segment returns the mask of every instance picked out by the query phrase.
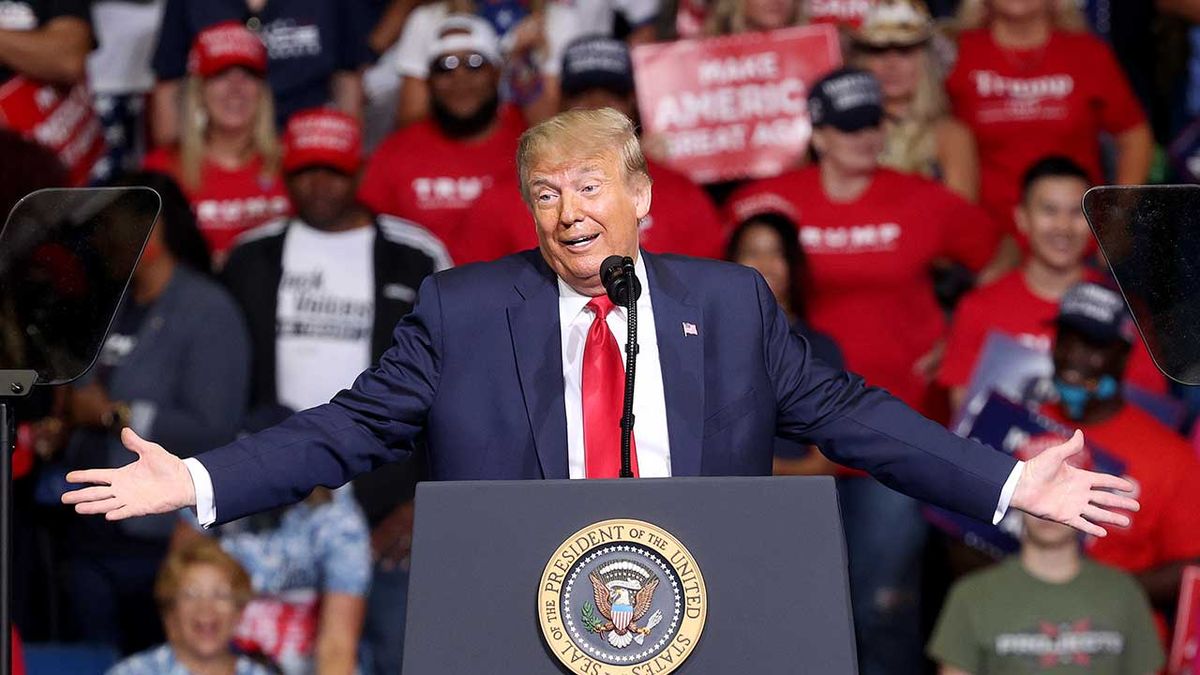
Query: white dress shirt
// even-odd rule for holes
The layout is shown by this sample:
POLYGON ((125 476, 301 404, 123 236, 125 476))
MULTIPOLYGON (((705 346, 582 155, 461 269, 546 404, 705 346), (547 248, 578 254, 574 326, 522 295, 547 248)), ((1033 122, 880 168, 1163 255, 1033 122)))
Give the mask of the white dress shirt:
MULTIPOLYGON (((637 359, 633 409, 635 419, 634 436, 639 477, 670 477, 671 469, 665 398, 651 298, 652 293, 648 283, 643 258, 639 255, 635 263, 635 272, 643 290, 637 302, 637 339, 639 347, 637 359)), ((592 298, 574 290, 558 278, 560 321, 569 475, 573 479, 586 478, 581 380, 584 349, 594 315, 585 307, 592 298)), ((606 317, 606 323, 617 341, 624 365, 627 336, 627 309, 616 306, 606 317)))
MULTIPOLYGON (((653 292, 648 282, 643 257, 639 255, 634 269, 644 291, 637 302, 639 351, 636 367, 634 406, 636 451, 640 477, 669 477, 671 473, 670 452, 663 381, 651 300, 653 292)), ((569 475, 571 479, 586 478, 581 386, 583 350, 593 316, 585 307, 590 298, 575 291, 559 279, 559 307, 567 430, 569 475)), ((195 486, 197 519, 206 528, 217 520, 211 478, 202 464, 193 457, 184 460, 195 486)), ((993 524, 999 523, 1007 510, 1017 483, 1023 473, 1024 461, 1018 461, 1003 486, 993 518, 993 524)), ((616 307, 609 313, 606 320, 621 349, 623 360, 627 331, 627 317, 625 308, 616 307)))

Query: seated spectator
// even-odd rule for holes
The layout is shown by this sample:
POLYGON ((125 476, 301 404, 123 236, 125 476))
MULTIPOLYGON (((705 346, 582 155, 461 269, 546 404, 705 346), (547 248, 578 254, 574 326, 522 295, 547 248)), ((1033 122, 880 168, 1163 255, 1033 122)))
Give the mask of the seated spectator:
MULTIPOLYGON (((127 177, 122 184, 152 186, 162 197, 163 211, 148 240, 94 367, 65 391, 64 420, 71 434, 62 458, 66 470, 94 466, 118 467, 137 459, 123 447, 119 434, 127 426, 143 437, 178 448, 187 457, 232 441, 244 411, 248 387, 249 347, 242 318, 236 304, 208 275, 208 254, 189 207, 179 188, 165 175, 148 173, 127 177)), ((116 644, 126 654, 162 641, 149 588, 167 550, 176 519, 173 514, 116 523, 100 518, 70 519, 64 540, 71 590, 67 595, 78 636, 83 640, 116 644)))
POLYGON ((1129 528, 1111 528, 1107 537, 1088 539, 1088 554, 1097 560, 1134 574, 1155 608, 1169 614, 1174 610, 1184 565, 1200 562, 1200 464, 1183 437, 1124 400, 1119 382, 1124 378, 1135 330, 1119 293, 1094 283, 1082 283, 1063 297, 1058 316, 1054 352, 1055 384, 1060 401, 1042 409, 1049 417, 1083 431, 1087 441, 1124 463, 1126 476, 1136 483, 1141 507, 1129 528))
MULTIPOLYGON (((238 642, 249 646, 277 662, 285 675, 306 675, 310 673, 352 675, 358 666, 357 655, 371 573, 371 550, 365 519, 349 491, 317 488, 307 499, 297 504, 240 520, 216 529, 221 547, 244 567, 250 575, 255 596, 246 607, 235 635, 238 642)), ((177 540, 182 544, 202 535, 190 528, 182 527, 177 540)))
POLYGON ((72 186, 84 185, 104 151, 104 137, 86 89, 86 66, 88 55, 95 46, 88 0, 8 0, 0 4, 0 100, 0 127, 9 128, 32 140, 43 144, 57 154, 69 171, 72 186))
POLYGON ((1069 527, 1022 513, 1021 550, 1010 558, 961 579, 952 588, 928 647, 928 655, 940 665, 939 675, 982 675, 1019 672, 1077 672, 1143 675, 1159 671, 1165 660, 1145 593, 1131 576, 1083 557, 1077 533, 1069 527))
MULTIPOLYGON (((715 208, 705 192, 683 175, 648 158, 648 169, 653 180, 653 196, 650 213, 640 224, 639 245, 647 251, 717 258, 721 256, 724 243, 722 228, 715 208)), ((455 261, 460 264, 494 259, 537 246, 536 230, 528 205, 523 201, 516 171, 496 177, 495 185, 484 193, 466 213, 459 227, 450 238, 454 241, 455 261)), ((633 73, 627 44, 611 38, 587 37, 572 43, 565 51, 562 72, 563 109, 612 107, 635 120, 637 115, 633 73)))
POLYGON ((452 15, 438 24, 424 58, 430 70, 429 82, 431 117, 394 132, 374 153, 365 170, 359 194, 363 204, 376 213, 396 216, 421 224, 448 246, 451 256, 457 260, 459 242, 452 238, 468 208, 500 179, 516 174, 515 157, 518 139, 525 127, 519 110, 499 102, 500 47, 495 33, 485 19, 468 15, 452 15))
MULTIPOLYGON (((289 195, 298 215, 248 232, 234 249, 221 275, 245 313, 253 345, 252 406, 256 414, 303 410, 326 402, 372 364, 391 344, 394 327, 412 308, 417 289, 426 276, 449 266, 449 258, 440 242, 422 228, 393 216, 375 216, 356 202, 355 191, 362 162, 358 122, 344 114, 320 109, 294 114, 287 126, 283 164, 289 195)), ((411 463, 388 465, 354 481, 354 491, 369 519, 377 561, 365 631, 376 673, 400 672, 408 572, 398 566, 406 557, 411 530, 411 501, 419 471, 411 463)))
POLYGON ((168 642, 127 658, 108 671, 108 675, 156 675, 196 673, 232 673, 236 675, 273 675, 274 669, 233 652, 232 639, 242 612, 252 595, 250 578, 239 563, 212 541, 198 539, 176 549, 165 560, 154 584, 154 596, 160 610, 168 642))
MULTIPOLYGON (((836 368, 845 368, 841 352, 832 338, 808 327, 805 295, 810 285, 807 260, 799 243, 799 232, 794 222, 783 213, 765 212, 750 217, 735 226, 726 247, 725 259, 748 266, 758 271, 766 281, 776 300, 787 316, 793 331, 807 339, 813 356, 836 368)), ((813 447, 776 437, 775 446, 774 474, 802 475, 833 474, 835 465, 813 447)))
POLYGON ((881 0, 871 6, 861 27, 851 35, 856 62, 879 79, 884 98, 886 140, 881 165, 900 171, 919 174, 937 180, 970 202, 977 200, 979 185, 979 165, 973 137, 965 125, 948 114, 948 104, 932 50, 934 24, 921 0, 881 0))
POLYGON ((240 23, 260 36, 266 47, 270 66, 264 70, 275 104, 273 121, 281 129, 289 116, 298 110, 329 105, 355 117, 361 116, 363 101, 361 69, 373 59, 366 40, 370 30, 371 12, 366 0, 291 0, 284 2, 261 0, 166 0, 161 32, 153 59, 153 67, 158 81, 154 90, 150 129, 156 145, 178 144, 189 121, 180 117, 180 96, 188 73, 189 49, 199 34, 214 25, 230 22, 240 23))
POLYGON ((841 351, 833 340, 826 335, 812 329, 808 324, 806 294, 811 287, 807 258, 800 244, 799 230, 788 216, 775 212, 763 212, 749 217, 736 225, 730 235, 725 251, 725 259, 756 269, 767 282, 776 300, 787 316, 794 332, 808 339, 814 356, 837 368, 844 368, 841 351))
POLYGON ((773 30, 807 23, 806 0, 782 0, 765 2, 761 0, 711 0, 711 7, 706 11, 705 26, 705 34, 710 36, 727 35, 749 32, 773 30))
MULTIPOLYGON (((1015 214, 1016 226, 1030 246, 1022 267, 965 296, 955 311, 943 361, 937 375, 937 382, 949 391, 952 408, 957 411, 963 404, 973 370, 989 334, 1000 333, 1013 336, 1023 344, 1050 353, 1059 303, 1070 288, 1085 279, 1098 280, 1099 275, 1088 270, 1085 263, 1088 253, 1093 250, 1093 239, 1082 209, 1083 195, 1091 184, 1083 168, 1068 158, 1052 156, 1041 159, 1031 166, 1022 179, 1022 197, 1015 214)), ((1166 393, 1166 383, 1139 339, 1133 349, 1127 380, 1155 393, 1166 393)))
POLYGON ((267 51, 258 37, 242 26, 231 22, 204 29, 196 38, 184 92, 182 136, 178 148, 154 150, 145 160, 145 168, 169 173, 181 183, 194 209, 200 228, 219 268, 238 234, 290 211, 278 170, 279 154, 273 119, 272 96, 263 79, 267 66, 267 51))
MULTIPOLYGON (((731 221, 739 222, 764 211, 781 211, 800 224, 800 242, 812 269, 807 304, 812 327, 831 336, 843 350, 847 367, 927 414, 936 412, 929 385, 946 325, 929 279, 933 261, 948 257, 976 270, 991 258, 995 233, 985 213, 930 180, 881 168, 878 163, 884 140, 882 95, 875 77, 862 70, 841 68, 814 84, 809 96, 817 165, 748 184, 730 196, 731 221)), ((864 674, 919 672, 921 658, 918 605, 920 568, 925 528, 918 503, 869 478, 842 469, 839 490, 843 505, 849 555, 851 591, 859 649, 859 664, 864 674)))
MULTIPOLYGON (((602 27, 582 24, 573 7, 564 2, 506 0, 479 2, 472 0, 435 0, 414 9, 408 18, 395 49, 395 63, 403 77, 397 120, 398 128, 410 125, 437 113, 435 107, 430 54, 434 52, 434 44, 444 39, 443 22, 451 15, 473 15, 487 23, 499 41, 493 66, 504 71, 505 99, 523 110, 527 120, 532 124, 551 116, 558 108, 560 66, 565 45, 585 32, 604 31, 602 27)), ((603 4, 595 0, 587 0, 587 4, 603 4)))
POLYGON ((970 128, 976 140, 981 168, 980 203, 1007 232, 996 266, 1005 270, 1018 266, 1024 242, 1015 229, 1013 211, 1019 200, 1020 176, 1036 159, 1051 154, 1064 155, 1085 168, 1094 184, 1107 182, 1101 170, 1100 133, 1113 135, 1117 152, 1113 183, 1138 184, 1146 182, 1151 159, 1152 139, 1144 114, 1109 47, 1088 33, 1076 4, 1054 0, 965 0, 961 7, 957 63, 945 83, 955 116, 970 128))
POLYGON ((92 17, 99 47, 88 57, 88 82, 107 142, 107 154, 93 172, 93 179, 102 184, 119 175, 140 169, 147 149, 147 124, 149 96, 155 82, 151 61, 161 24, 164 0, 149 0, 142 2, 129 2, 125 0, 96 0, 92 5, 92 17))

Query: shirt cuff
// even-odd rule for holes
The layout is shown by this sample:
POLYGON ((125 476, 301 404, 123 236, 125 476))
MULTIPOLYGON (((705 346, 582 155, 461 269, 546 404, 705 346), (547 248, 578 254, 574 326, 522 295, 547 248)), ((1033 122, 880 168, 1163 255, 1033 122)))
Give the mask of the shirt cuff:
POLYGON ((201 462, 195 458, 189 458, 182 460, 190 475, 193 483, 196 500, 196 516, 199 523, 202 527, 207 529, 216 522, 215 502, 211 477, 201 462))
POLYGON ((1007 512, 1010 502, 1023 471, 1024 461, 1018 460, 1011 473, 1002 488, 996 510, 993 517, 992 524, 995 525, 999 524, 1007 512))

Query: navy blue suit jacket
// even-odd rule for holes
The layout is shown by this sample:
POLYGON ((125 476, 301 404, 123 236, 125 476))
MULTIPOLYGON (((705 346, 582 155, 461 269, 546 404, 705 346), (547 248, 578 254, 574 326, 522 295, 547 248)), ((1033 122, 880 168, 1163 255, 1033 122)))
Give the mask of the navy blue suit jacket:
MULTIPOLYGON (((492 262, 461 267, 433 275, 422 284, 416 308, 396 326, 393 345, 378 362, 327 404, 299 413, 280 425, 199 456, 212 478, 218 522, 303 499, 315 485, 337 486, 378 465, 404 457, 412 442, 423 437, 429 447, 429 468, 434 479, 510 479, 569 478, 557 280, 536 250, 492 262)), ((643 253, 654 312, 666 404, 672 474, 676 476, 769 475, 775 435, 816 444, 833 460, 866 470, 896 490, 989 521, 1015 461, 1008 455, 953 435, 879 389, 867 387, 860 378, 812 359, 807 342, 794 334, 761 275, 748 268, 724 262, 643 253), (698 335, 684 334, 683 322, 695 324, 698 335)))

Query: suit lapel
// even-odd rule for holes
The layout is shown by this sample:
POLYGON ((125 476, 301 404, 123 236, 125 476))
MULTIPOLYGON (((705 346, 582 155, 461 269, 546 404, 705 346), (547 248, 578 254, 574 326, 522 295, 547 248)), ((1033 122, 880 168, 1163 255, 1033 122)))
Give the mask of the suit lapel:
POLYGON ((701 321, 701 309, 689 300, 687 287, 655 256, 643 252, 651 296, 666 406, 672 471, 673 476, 701 476, 702 437, 704 401, 704 351, 705 327, 701 321))
POLYGON ((553 274, 535 250, 530 265, 523 269, 515 285, 519 298, 506 310, 522 393, 543 477, 549 479, 564 479, 569 477, 567 440, 557 288, 553 274))

